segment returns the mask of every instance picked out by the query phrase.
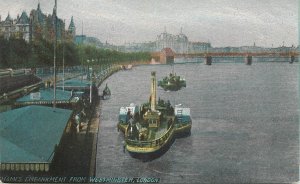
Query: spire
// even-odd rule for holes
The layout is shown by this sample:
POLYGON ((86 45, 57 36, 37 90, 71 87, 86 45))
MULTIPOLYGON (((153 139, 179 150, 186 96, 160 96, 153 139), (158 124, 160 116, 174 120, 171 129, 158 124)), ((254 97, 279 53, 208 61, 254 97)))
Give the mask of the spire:
POLYGON ((166 34, 166 26, 164 26, 164 31, 166 34))
POLYGON ((40 2, 38 2, 38 5, 37 10, 40 11, 41 11, 40 6, 40 2))
POLYGON ((72 15, 69 27, 69 30, 73 29, 74 27, 75 29, 74 19, 73 21, 73 17, 72 15))
POLYGON ((8 11, 7 19, 6 17, 5 21, 12 21, 11 16, 10 18, 10 13, 8 11))
POLYGON ((53 24, 55 28, 54 28, 56 32, 57 26, 56 28, 57 24, 57 1, 55 0, 55 4, 53 9, 52 18, 53 24))
POLYGON ((53 10, 53 15, 55 15, 56 17, 57 11, 57 0, 55 0, 55 4, 53 10))
POLYGON ((40 6, 40 1, 38 2, 37 13, 37 19, 40 25, 41 24, 42 24, 44 20, 44 19, 40 6))
POLYGON ((74 38, 76 34, 76 28, 74 23, 73 16, 71 18, 70 24, 68 28, 68 30, 72 35, 74 38))
POLYGON ((181 27, 180 35, 181 34, 183 34, 183 28, 181 27))

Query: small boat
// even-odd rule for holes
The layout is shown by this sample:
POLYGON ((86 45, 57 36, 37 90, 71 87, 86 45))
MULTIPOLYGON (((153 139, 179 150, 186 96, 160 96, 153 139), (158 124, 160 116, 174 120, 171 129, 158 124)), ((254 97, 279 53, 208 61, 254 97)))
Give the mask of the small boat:
POLYGON ((106 86, 103 91, 102 99, 105 100, 110 98, 111 94, 111 92, 106 83, 106 86))
POLYGON ((163 80, 159 81, 158 82, 158 86, 162 87, 164 90, 169 91, 176 91, 182 88, 182 87, 186 87, 186 83, 185 79, 173 73, 170 73, 169 76, 164 77, 163 80))
POLYGON ((128 65, 122 65, 121 68, 123 70, 131 70, 133 67, 134 66, 130 64, 128 65))
POLYGON ((252 56, 251 55, 247 55, 245 59, 246 66, 247 65, 251 65, 252 63, 252 56))
POLYGON ((291 64, 293 64, 295 60, 295 57, 296 56, 292 55, 289 62, 291 64))
POLYGON ((127 70, 131 70, 133 66, 134 65, 129 64, 131 65, 127 65, 127 69, 126 67, 127 70))
POLYGON ((205 57, 205 63, 204 61, 205 65, 211 65, 212 63, 212 56, 208 55, 205 57))
POLYGON ((171 144, 177 136, 181 136, 190 135, 192 121, 190 115, 190 109, 177 106, 172 107, 169 101, 160 100, 156 101, 156 81, 155 72, 152 72, 151 83, 151 93, 149 101, 139 106, 132 103, 127 107, 120 107, 119 120, 117 127, 125 136, 125 149, 134 157, 145 159, 149 158, 153 159, 167 151, 171 144))

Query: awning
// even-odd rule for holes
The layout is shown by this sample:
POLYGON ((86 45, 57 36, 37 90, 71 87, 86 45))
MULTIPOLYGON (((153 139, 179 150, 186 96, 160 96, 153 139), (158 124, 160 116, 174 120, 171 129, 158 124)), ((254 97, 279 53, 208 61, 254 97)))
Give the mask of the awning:
POLYGON ((0 156, 1 170, 41 170, 45 171, 49 170, 49 166, 54 156, 55 148, 59 143, 67 124, 73 112, 70 110, 55 108, 55 111, 53 108, 44 106, 29 106, 1 113, 0 114, 1 123, 0 124, 0 156))

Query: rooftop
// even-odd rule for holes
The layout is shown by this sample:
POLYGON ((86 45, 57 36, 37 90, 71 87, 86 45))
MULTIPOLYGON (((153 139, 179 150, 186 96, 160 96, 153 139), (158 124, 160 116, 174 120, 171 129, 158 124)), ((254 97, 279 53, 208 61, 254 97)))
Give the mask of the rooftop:
MULTIPOLYGON (((44 89, 40 89, 39 92, 28 94, 30 95, 24 96, 16 100, 16 102, 22 102, 45 101, 53 101, 54 90, 51 88, 48 88, 44 89)), ((66 101, 70 100, 71 96, 71 92, 69 91, 65 91, 58 89, 56 89, 56 100, 59 101, 66 101)))
MULTIPOLYGON (((64 81, 64 84, 65 88, 85 88, 90 86, 90 81, 78 79, 72 79, 64 81)), ((58 88, 62 88, 63 83, 62 81, 58 83, 57 86, 58 88)))
POLYGON ((29 24, 29 19, 27 13, 24 11, 23 11, 20 17, 17 21, 17 24, 29 24))
POLYGON ((29 106, 1 113, 0 114, 1 123, 0 124, 0 154, 1 163, 50 163, 52 160, 54 150, 56 145, 58 145, 67 123, 73 111, 69 110, 56 108, 55 111, 52 107, 38 106, 29 106))

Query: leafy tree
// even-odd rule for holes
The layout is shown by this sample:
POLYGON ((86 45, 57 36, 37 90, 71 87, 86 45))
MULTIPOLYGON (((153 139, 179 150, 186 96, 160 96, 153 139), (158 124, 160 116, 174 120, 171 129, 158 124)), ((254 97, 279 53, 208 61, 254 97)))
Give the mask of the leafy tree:
MULTIPOLYGON (((40 37, 35 38, 35 40, 29 43, 28 43, 22 39, 14 38, 6 39, 2 36, 0 36, 0 68, 12 68, 45 67, 52 67, 53 65, 54 48, 53 41, 49 41, 40 37)), ((63 43, 58 42, 56 49, 56 64, 58 67, 62 66, 63 60, 63 51, 64 49, 65 66, 84 65, 104 65, 116 63, 120 64, 125 63, 129 63, 134 61, 151 60, 150 53, 145 52, 131 53, 126 53, 108 49, 98 48, 94 46, 88 45, 76 45, 71 41, 67 41, 63 43), (89 60, 89 63, 86 62, 89 60)), ((38 33, 35 34, 39 35, 38 33)))

